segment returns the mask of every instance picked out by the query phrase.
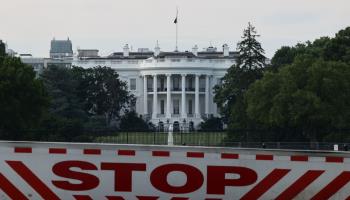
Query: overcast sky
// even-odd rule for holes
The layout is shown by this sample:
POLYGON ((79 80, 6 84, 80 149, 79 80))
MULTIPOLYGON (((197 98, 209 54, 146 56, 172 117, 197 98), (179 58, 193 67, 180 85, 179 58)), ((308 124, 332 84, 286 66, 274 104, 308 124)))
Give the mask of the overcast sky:
POLYGON ((281 45, 293 45, 300 41, 312 40, 321 36, 333 36, 337 31, 350 25, 350 0, 344 0, 0 0, 0 38, 6 41, 10 47, 19 53, 31 53, 35 56, 48 56, 51 38, 64 39, 68 37, 72 40, 74 51, 78 48, 94 48, 99 49, 101 55, 107 55, 114 51, 121 51, 125 42, 132 46, 135 51, 142 46, 153 49, 158 39, 162 51, 172 51, 175 47, 175 27, 173 23, 176 13, 176 6, 179 6, 179 50, 190 50, 196 43, 201 49, 212 44, 220 49, 223 43, 229 44, 231 50, 236 48, 236 44, 240 39, 243 30, 249 21, 254 25, 261 36, 259 39, 269 58, 281 45))

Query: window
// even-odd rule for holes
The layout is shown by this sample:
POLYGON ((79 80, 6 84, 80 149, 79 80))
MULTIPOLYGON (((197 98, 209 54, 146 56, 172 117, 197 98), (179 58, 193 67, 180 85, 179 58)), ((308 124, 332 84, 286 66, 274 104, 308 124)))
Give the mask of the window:
POLYGON ((188 100, 188 114, 193 114, 192 101, 193 100, 188 100))
POLYGON ((206 83, 205 84, 205 79, 199 79, 199 90, 201 91, 205 91, 205 87, 206 83))
POLYGON ((165 82, 164 77, 161 77, 160 80, 160 91, 165 91, 165 82))
POLYGON ((179 91, 180 85, 179 87, 180 83, 179 77, 174 77, 173 80, 173 90, 175 91, 179 91))
POLYGON ((193 82, 193 78, 191 75, 188 79, 188 82, 187 86, 188 90, 192 91, 193 90, 194 90, 193 84, 194 80, 193 82))
POLYGON ((179 99, 174 99, 173 102, 173 114, 179 114, 179 99))
POLYGON ((153 91, 153 80, 149 78, 147 78, 147 85, 148 91, 153 91))
POLYGON ((130 79, 130 90, 136 90, 136 80, 137 79, 134 78, 130 79))
POLYGON ((165 108, 165 101, 163 100, 161 100, 161 114, 164 115, 165 111, 164 112, 165 108))

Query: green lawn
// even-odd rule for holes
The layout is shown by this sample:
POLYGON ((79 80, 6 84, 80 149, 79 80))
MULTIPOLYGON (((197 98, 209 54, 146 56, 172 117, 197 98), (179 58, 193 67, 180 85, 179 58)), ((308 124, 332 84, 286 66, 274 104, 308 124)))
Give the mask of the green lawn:
MULTIPOLYGON (((129 144, 149 144, 166 145, 167 143, 168 133, 159 133, 137 132, 132 132, 128 133, 125 132, 121 133, 117 133, 111 136, 100 136, 95 138, 94 142, 101 143, 129 144)), ((190 133, 174 133, 174 145, 180 145, 185 144, 183 145, 202 146, 222 146, 227 135, 227 133, 223 132, 194 132, 190 133)))

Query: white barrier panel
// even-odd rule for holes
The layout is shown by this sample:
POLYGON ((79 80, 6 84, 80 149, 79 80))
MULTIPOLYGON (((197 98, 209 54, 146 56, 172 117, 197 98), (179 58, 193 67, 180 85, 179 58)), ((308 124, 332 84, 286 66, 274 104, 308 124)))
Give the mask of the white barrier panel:
POLYGON ((297 199, 311 199, 315 200, 334 199, 350 199, 350 164, 349 155, 345 152, 326 152, 240 149, 219 148, 147 146, 47 143, 0 142, 0 199, 30 200, 28 199, 63 200, 184 200, 188 199, 201 200, 225 200, 240 199, 244 200, 265 199, 276 199, 280 200, 297 199))

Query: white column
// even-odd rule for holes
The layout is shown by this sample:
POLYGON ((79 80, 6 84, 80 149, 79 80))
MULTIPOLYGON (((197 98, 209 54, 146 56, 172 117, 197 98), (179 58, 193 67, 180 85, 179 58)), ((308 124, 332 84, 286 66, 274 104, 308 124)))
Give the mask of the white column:
POLYGON ((166 109, 167 107, 166 112, 166 118, 170 119, 171 117, 171 105, 170 107, 171 103, 171 74, 166 74, 167 80, 167 104, 166 109))
POLYGON ((181 101, 181 117, 183 118, 187 118, 186 105, 186 74, 182 74, 182 86, 181 101))
POLYGON ((157 75, 153 75, 153 110, 152 117, 153 119, 157 118, 158 111, 157 110, 158 103, 157 96, 157 75))
POLYGON ((209 77, 207 74, 205 77, 205 113, 208 117, 209 113, 209 88, 210 90, 209 85, 209 77))
POLYGON ((199 102, 199 76, 197 73, 195 76, 195 117, 199 118, 200 117, 199 102))
POLYGON ((148 113, 148 98, 147 83, 147 77, 145 74, 143 77, 143 83, 144 89, 143 87, 144 91, 144 115, 147 115, 148 113))

